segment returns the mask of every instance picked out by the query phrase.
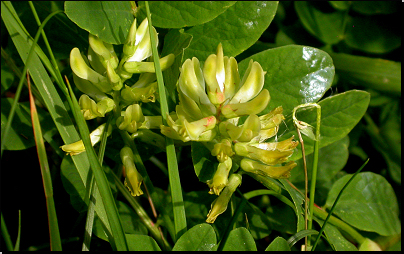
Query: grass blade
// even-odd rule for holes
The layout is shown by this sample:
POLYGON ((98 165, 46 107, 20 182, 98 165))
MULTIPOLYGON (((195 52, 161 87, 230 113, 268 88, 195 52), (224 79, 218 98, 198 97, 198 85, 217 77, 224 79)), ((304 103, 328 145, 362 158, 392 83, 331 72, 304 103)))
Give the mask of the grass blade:
MULTIPOLYGON (((36 54, 33 53, 29 71, 34 82, 56 126, 59 133, 63 139, 64 143, 69 144, 78 141, 80 138, 74 126, 63 102, 49 76, 48 71, 54 77, 56 81, 58 80, 49 61, 43 52, 33 41, 26 31, 13 7, 10 2, 1 2, 1 15, 9 34, 13 34, 12 39, 15 46, 23 62, 27 65, 27 56, 31 47, 35 46, 35 50, 36 54), (45 70, 44 65, 48 68, 45 70)), ((89 175, 90 165, 85 153, 71 157, 78 171, 84 186, 90 182, 86 179, 92 174, 89 175)), ((111 230, 103 202, 96 202, 95 211, 110 234, 111 230)), ((99 201, 101 196, 99 191, 95 189, 94 197, 99 201)), ((67 89, 63 82, 63 90, 67 89)), ((70 100, 69 96, 67 99, 70 100)))
POLYGON ((42 136, 42 133, 38 115, 36 108, 34 99, 31 92, 30 78, 27 72, 27 77, 29 92, 30 103, 32 123, 39 161, 41 170, 45 194, 48 213, 48 218, 50 237, 50 244, 51 250, 62 250, 61 242, 58 224, 56 212, 54 203, 52 183, 50 171, 44 143, 42 136))
POLYGON ((1 235, 3 236, 6 246, 6 247, 8 251, 12 251, 14 248, 9 234, 6 225, 3 214, 1 212, 1 235))
MULTIPOLYGON (((171 193, 173 206, 174 218, 174 222, 176 234, 175 241, 184 233, 186 232, 187 228, 186 218, 181 185, 179 176, 178 167, 174 144, 172 139, 166 137, 166 149, 168 169, 170 186, 171 193)), ((168 113, 168 106, 164 83, 162 73, 160 66, 159 57, 157 50, 157 45, 155 45, 155 40, 154 35, 152 28, 152 23, 148 1, 145 1, 147 16, 149 23, 149 29, 151 40, 152 47, 152 51, 156 73, 160 100, 161 112, 163 120, 163 124, 167 124, 166 120, 168 113)))
POLYGON ((104 171, 101 166, 90 140, 90 134, 86 123, 84 117, 81 112, 78 102, 73 92, 69 82, 66 77, 66 80, 73 104, 73 113, 86 150, 86 154, 89 161, 99 190, 101 195, 102 201, 104 204, 108 219, 110 225, 113 238, 111 242, 118 251, 127 251, 128 249, 125 235, 122 226, 118 210, 107 179, 104 171))
POLYGON ((20 250, 20 246, 21 232, 21 210, 19 210, 19 222, 18 231, 17 238, 15 246, 14 251, 18 251, 20 250))

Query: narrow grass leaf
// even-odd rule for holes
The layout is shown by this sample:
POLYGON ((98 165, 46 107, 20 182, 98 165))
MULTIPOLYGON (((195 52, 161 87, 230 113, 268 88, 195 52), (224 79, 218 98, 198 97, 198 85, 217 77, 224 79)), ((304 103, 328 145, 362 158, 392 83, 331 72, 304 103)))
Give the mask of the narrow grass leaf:
POLYGON ((108 181, 104 172, 99 162, 95 153, 94 149, 91 144, 90 135, 88 128, 83 115, 81 113, 79 105, 77 100, 74 94, 67 78, 66 79, 73 104, 73 112, 86 150, 86 154, 89 161, 97 184, 101 195, 102 201, 104 203, 111 230, 113 237, 111 242, 116 249, 117 250, 128 250, 126 239, 119 216, 119 215, 108 181))
POLYGON ((42 132, 36 108, 34 99, 31 92, 30 80, 28 74, 27 75, 31 112, 32 124, 34 132, 35 141, 40 165, 45 193, 46 200, 48 213, 48 219, 50 235, 50 244, 51 250, 62 250, 61 242, 58 224, 56 212, 54 203, 53 194, 52 181, 45 147, 42 135, 42 132))
MULTIPOLYGON (((175 240, 177 240, 182 234, 186 232, 187 227, 184 204, 183 199, 181 185, 179 177, 178 167, 174 144, 172 139, 166 137, 166 148, 169 177, 170 186, 173 205, 174 217, 175 228, 176 234, 175 240)), ((166 120, 168 113, 168 109, 167 96, 166 98, 164 83, 159 61, 159 57, 157 51, 157 45, 155 45, 155 38, 153 38, 155 35, 152 30, 152 24, 148 2, 146 0, 145 4, 147 13, 147 17, 149 21, 149 29, 151 38, 152 50, 154 61, 158 85, 159 94, 160 98, 161 112, 163 120, 163 124, 166 124, 166 120)))

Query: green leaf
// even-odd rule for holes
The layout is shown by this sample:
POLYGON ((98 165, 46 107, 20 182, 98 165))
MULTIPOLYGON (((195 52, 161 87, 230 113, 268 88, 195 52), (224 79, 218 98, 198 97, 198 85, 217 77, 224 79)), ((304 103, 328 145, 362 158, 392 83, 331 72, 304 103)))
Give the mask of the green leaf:
POLYGON ((265 250, 266 251, 290 251, 290 248, 287 242, 284 238, 278 236, 271 242, 265 250))
MULTIPOLYGON (((335 251, 357 251, 358 249, 349 241, 344 237, 338 229, 329 223, 327 223, 324 232, 327 238, 327 239, 332 246, 335 251)), ((323 225, 323 221, 314 217, 313 219, 318 222, 321 226, 323 225)))
POLYGON ((283 179, 279 179, 279 181, 283 184, 285 188, 289 193, 292 198, 293 202, 295 206, 295 213, 297 217, 297 232, 303 231, 305 227, 304 218, 303 216, 304 212, 302 207, 304 200, 304 198, 298 191, 291 187, 291 186, 287 181, 283 179))
MULTIPOLYGON (((348 148, 349 146, 349 137, 345 135, 345 137, 319 150, 318 169, 316 185, 316 197, 315 201, 317 205, 324 203, 325 199, 327 198, 327 194, 332 185, 332 180, 335 175, 343 169, 346 164, 348 160, 349 152, 348 148)), ((304 189, 304 174, 303 163, 302 158, 296 161, 297 165, 292 171, 289 180, 293 183, 300 189, 304 189)), ((311 181, 312 172, 313 156, 306 156, 306 160, 308 172, 308 180, 311 181)))
POLYGON ((333 60, 338 75, 343 79, 355 85, 359 85, 365 87, 375 89, 379 91, 390 93, 401 97, 401 63, 378 58, 373 58, 360 56, 356 56, 342 53, 330 53, 333 60))
POLYGON ((184 59, 196 57, 201 61, 205 61, 208 56, 215 53, 219 43, 222 43, 225 56, 236 56, 254 44, 268 27, 275 15, 278 2, 266 1, 239 1, 230 7, 222 14, 211 21, 197 26, 185 31, 193 36, 190 46, 184 51, 184 59))
POLYGON ((197 176, 201 182, 207 182, 207 181, 212 179, 217 168, 217 163, 218 165, 217 159, 211 155, 211 153, 202 143, 198 142, 192 142, 191 145, 191 149, 192 159, 194 167, 195 172, 197 176))
MULTIPOLYGON (((334 209, 334 214, 338 216, 344 221, 361 230, 374 232, 385 236, 397 234, 401 233, 401 224, 398 217, 399 209, 396 196, 391 186, 383 176, 370 172, 364 172, 357 175, 357 176, 344 191, 334 209)), ((329 208, 333 205, 336 197, 342 188, 352 175, 346 175, 337 181, 332 188, 330 192, 325 206, 329 208)))
MULTIPOLYGON (((324 51, 311 47, 292 45, 267 50, 254 55, 240 62, 239 67, 239 71, 242 75, 247 68, 250 58, 260 63, 264 71, 266 71, 264 88, 269 90, 271 98, 269 105, 261 114, 266 113, 278 106, 282 106, 284 110, 283 114, 286 115, 290 113, 296 105, 318 101, 331 86, 334 75, 334 67, 331 57, 324 51)), ((307 122, 315 127, 317 125, 307 122)))
MULTIPOLYGON (((177 103, 176 90, 176 86, 180 72, 180 68, 183 62, 183 54, 184 50, 188 47, 192 39, 192 35, 185 33, 182 28, 181 30, 171 29, 164 38, 164 44, 161 56, 165 56, 171 53, 175 54, 175 59, 173 65, 169 68, 163 72, 163 77, 165 82, 165 86, 167 90, 167 94, 171 101, 172 102, 177 103)), ((176 105, 168 106, 173 109, 174 109, 176 105)))
POLYGON ((316 8, 313 3, 306 1, 294 1, 296 11, 301 21, 306 29, 313 35, 319 39, 326 44, 336 44, 344 38, 344 19, 347 11, 336 11, 329 13, 325 13, 316 8))
POLYGON ((347 23, 345 41, 347 45, 355 49, 366 52, 380 54, 389 52, 401 46, 401 29, 395 25, 402 20, 398 15, 375 15, 373 16, 355 16, 350 18, 347 23))
POLYGON ((216 247, 216 235, 213 229, 210 225, 206 223, 201 223, 203 224, 196 225, 183 234, 177 241, 175 245, 172 250, 175 251, 209 251, 216 247))
POLYGON ((87 207, 84 201, 84 198, 86 193, 86 189, 84 185, 81 177, 77 169, 72 160, 71 156, 66 155, 63 159, 60 167, 61 173, 61 178, 63 186, 66 191, 70 196, 70 202, 74 209, 75 209, 79 212, 83 212, 87 210, 87 207))
POLYGON ((253 238, 249 231, 245 228, 244 227, 240 227, 235 229, 230 232, 228 237, 224 245, 223 250, 224 251, 257 251, 257 249, 253 238))
POLYGON ((9 69, 6 65, 2 59, 1 64, 1 94, 2 94, 10 88, 13 83, 14 79, 14 75, 9 69))
POLYGON ((125 234, 127 240, 128 246, 129 251, 161 251, 160 247, 158 245, 155 240, 151 237, 146 235, 125 234))
MULTIPOLYGON (((321 109, 321 129, 319 147, 320 148, 327 146, 347 135, 359 121, 367 110, 370 99, 369 93, 358 90, 352 90, 347 92, 341 93, 327 98, 319 102, 321 109)), ((306 110, 302 110, 297 113, 297 118, 314 126, 316 125, 316 109, 308 109, 306 110)), ((303 137, 306 156, 313 152, 314 143, 311 139, 303 137)), ((287 138, 293 135, 297 138, 297 133, 293 127, 289 127, 289 129, 285 131, 281 129, 278 133, 284 133, 282 137, 287 138)), ((301 149, 299 145, 296 150, 289 160, 297 160, 301 158, 301 149)), ((286 126, 293 126, 292 123, 291 117, 286 119, 286 126)))
POLYGON ((123 227, 124 231, 126 234, 139 235, 147 235, 148 232, 147 229, 141 221, 141 220, 134 210, 126 204, 124 202, 118 201, 117 203, 117 207, 119 212, 123 227))
MULTIPOLYGON (((149 4, 153 20, 153 26, 164 28, 176 28, 189 27, 206 23, 215 18, 237 2, 235 1, 150 1, 149 4)), ((136 16, 141 20, 146 17, 146 12, 144 2, 140 0, 136 16)))
MULTIPOLYGON (((82 179, 88 179, 86 185, 89 184, 91 177, 90 177, 92 173, 82 176, 80 172, 77 169, 70 155, 66 155, 62 160, 61 167, 60 165, 61 173, 62 183, 65 189, 70 196, 70 200, 72 205, 78 212, 82 212, 87 210, 87 206, 84 201, 85 200, 86 188, 83 183, 82 179)), ((110 170, 107 166, 103 166, 106 175, 110 186, 113 193, 116 193, 117 191, 113 178, 112 174, 110 170)), ((131 231, 127 233, 132 233, 131 231)))
POLYGON ((71 20, 81 28, 98 37, 105 42, 112 44, 122 44, 124 43, 129 32, 130 26, 132 25, 134 18, 131 9, 130 3, 125 1, 65 1, 65 12, 69 19, 71 20))
MULTIPOLYGON (((32 125, 29 119, 29 105, 26 101, 26 103, 17 103, 16 114, 13 120, 9 133, 3 142, 5 142, 5 150, 22 150, 26 149, 35 145, 35 142, 32 130, 32 125)), ((1 98, 1 129, 2 133, 7 121, 7 117, 9 114, 14 99, 10 98, 1 98)))

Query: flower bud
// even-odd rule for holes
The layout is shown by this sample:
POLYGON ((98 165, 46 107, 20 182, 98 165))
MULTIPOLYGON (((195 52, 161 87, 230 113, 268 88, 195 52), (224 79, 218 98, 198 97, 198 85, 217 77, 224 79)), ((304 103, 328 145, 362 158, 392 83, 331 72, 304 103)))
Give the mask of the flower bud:
POLYGON ((233 57, 229 57, 223 56, 223 48, 221 43, 219 43, 216 54, 217 55, 213 54, 208 57, 205 62, 203 72, 207 87, 207 93, 210 100, 214 105, 218 105, 223 103, 226 99, 230 99, 234 95, 236 87, 238 87, 240 81, 237 62, 233 57))
POLYGON ((285 118, 284 117, 282 114, 283 110, 282 106, 279 106, 270 112, 266 114, 259 117, 261 124, 261 129, 267 129, 272 128, 279 125, 285 118))
MULTIPOLYGON (((80 140, 79 141, 66 145, 61 146, 60 148, 65 152, 70 155, 76 155, 81 153, 85 151, 85 147, 83 142, 84 141, 80 140)), ((100 141, 103 132, 106 124, 104 123, 96 128, 93 132, 90 133, 90 138, 92 146, 93 146, 100 141)), ((112 132, 112 127, 110 124, 107 130, 107 136, 109 136, 112 132)))
POLYGON ((187 59, 182 66, 178 85, 180 90, 187 96, 196 102, 201 109, 202 112, 206 115, 211 115, 216 113, 216 109, 210 101, 205 91, 205 83, 202 71, 200 67, 199 60, 195 57, 191 59, 193 60, 187 59))
POLYGON ((221 110, 221 112, 226 118, 230 118, 247 115, 256 114, 260 113, 260 112, 266 108, 269 102, 270 98, 269 92, 267 89, 263 89, 261 93, 252 100, 248 102, 243 103, 229 104, 225 105, 221 110))
POLYGON ((152 83, 156 81, 157 80, 156 75, 155 73, 141 73, 138 80, 132 87, 132 88, 137 87, 137 88, 141 88, 147 86, 152 83))
POLYGON ((232 174, 228 179, 228 183, 227 185, 220 194, 219 197, 215 199, 211 205, 211 208, 207 216, 207 220, 205 221, 208 223, 214 223, 214 222, 218 216, 226 211, 229 202, 232 195, 235 191, 236 189, 241 183, 242 178, 240 174, 232 174))
POLYGON ((155 102, 155 94, 157 90, 157 82, 154 82, 148 86, 139 88, 135 87, 131 88, 131 87, 125 85, 125 87, 121 92, 121 96, 125 103, 129 103, 128 104, 137 102, 141 101, 146 103, 149 102, 155 102))
POLYGON ((190 98, 183 93, 180 89, 176 89, 178 90, 179 101, 179 105, 177 106, 181 107, 188 119, 196 120, 200 119, 204 117, 201 110, 195 101, 190 98))
POLYGON ((84 79, 89 81, 94 85, 102 92, 107 93, 111 91, 111 87, 108 83, 107 79, 103 76, 91 69, 84 60, 78 48, 73 48, 70 54, 70 64, 73 71, 79 78, 84 79))
POLYGON ((368 238, 367 238, 362 242, 359 247, 359 251, 382 251, 381 247, 377 243, 373 241, 368 238))
POLYGON ((107 95, 99 90, 97 87, 87 80, 83 79, 79 77, 73 72, 72 74, 73 76, 73 80, 76 86, 79 90, 85 94, 86 94, 97 101, 107 97, 107 95))
POLYGON ((243 103, 248 101, 258 95, 258 94, 262 89, 264 85, 264 79, 265 73, 262 68, 260 64, 251 60, 248 68, 241 82, 241 86, 240 88, 233 97, 229 103, 230 104, 243 103))
POLYGON ((89 120, 93 119, 97 117, 103 117, 105 116, 98 112, 97 106, 94 100, 90 99, 86 94, 82 94, 79 100, 79 105, 83 114, 85 120, 89 120))
MULTIPOLYGON (((127 62, 140 62, 151 56, 152 52, 150 36, 148 25, 148 21, 146 17, 136 31, 136 29, 132 27, 137 26, 133 24, 132 25, 131 29, 126 42, 124 46, 124 53, 127 58, 127 62), (135 39, 133 36, 135 33, 135 39)), ((154 37, 156 41, 154 45, 158 45, 158 35, 156 29, 152 26, 152 30, 155 36, 154 37)), ((137 21, 135 19, 134 23, 137 21)))
POLYGON ((99 56, 101 64, 106 68, 107 68, 107 64, 110 63, 112 68, 115 69, 118 67, 118 63, 119 63, 118 59, 114 51, 113 45, 104 42, 96 36, 89 33, 89 44, 93 51, 99 56))
POLYGON ((218 161, 220 162, 224 162, 225 161, 230 157, 231 157, 235 154, 233 150, 232 151, 231 141, 228 139, 223 139, 220 143, 216 143, 214 146, 214 147, 211 152, 211 153, 212 156, 216 156, 218 161))
POLYGON ((223 189, 228 183, 228 176, 230 171, 232 167, 232 160, 231 158, 227 158, 224 162, 220 162, 214 175, 212 179, 207 181, 207 183, 210 189, 209 193, 219 195, 220 193, 223 189))
POLYGON ((145 119, 145 117, 143 116, 141 108, 139 104, 134 104, 127 107, 126 111, 120 113, 123 115, 117 118, 116 123, 117 125, 120 130, 125 130, 131 133, 132 133, 136 132, 138 128, 145 119))
POLYGON ((221 43, 219 43, 216 55, 214 54, 210 55, 206 60, 204 66, 203 72, 207 88, 207 94, 211 102, 216 105, 223 103, 225 99, 224 91, 225 89, 224 84, 225 86, 225 73, 223 55, 223 49, 221 43))
MULTIPOLYGON (((144 73, 146 72, 155 73, 155 71, 154 62, 139 62, 135 61, 129 62, 128 60, 123 66, 124 71, 131 73, 144 73)), ((170 54, 160 59, 159 58, 161 70, 163 71, 170 67, 174 62, 175 58, 175 54, 170 54)))
POLYGON ((242 126, 236 126, 230 122, 229 121, 221 122, 219 126, 219 130, 224 137, 228 136, 234 141, 236 140, 242 142, 249 142, 250 140, 258 135, 260 131, 260 124, 259 119, 257 115, 250 115, 246 120, 242 126))
POLYGON ((139 196, 143 194, 143 193, 140 187, 143 179, 142 177, 137 170, 134 163, 134 156, 132 151, 129 147, 125 146, 125 147, 121 149, 120 154, 121 160, 125 168, 126 177, 124 183, 125 185, 129 190, 132 196, 139 196))
POLYGON ((208 130, 210 130, 214 128, 216 123, 216 118, 213 116, 209 116, 211 117, 206 117, 201 119, 197 121, 191 122, 189 123, 185 118, 183 123, 188 135, 189 136, 191 140, 197 140, 202 133, 208 130))
POLYGON ((121 89, 123 85, 122 81, 119 75, 117 75, 115 71, 111 66, 110 62, 108 62, 107 65, 107 75, 109 82, 110 83, 113 90, 117 91, 121 90, 121 89))
POLYGON ((256 174, 267 176, 276 179, 285 178, 289 178, 290 176, 290 172, 297 164, 293 161, 288 162, 286 165, 282 166, 278 166, 278 167, 267 165, 257 161, 245 158, 243 158, 240 163, 240 166, 244 171, 256 174))
POLYGON ((257 160, 269 165, 274 165, 287 161, 288 157, 292 156, 293 150, 289 150, 283 150, 283 151, 278 149, 270 150, 265 150, 259 147, 256 147, 248 143, 239 142, 234 145, 234 149, 236 154, 240 156, 242 156, 255 160, 257 160))

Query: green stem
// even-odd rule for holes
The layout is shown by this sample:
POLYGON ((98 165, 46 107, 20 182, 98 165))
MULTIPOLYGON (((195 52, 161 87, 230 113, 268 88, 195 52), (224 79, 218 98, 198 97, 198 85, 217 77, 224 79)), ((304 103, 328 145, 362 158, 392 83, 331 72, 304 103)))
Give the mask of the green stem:
MULTIPOLYGON (((179 176, 177 160, 174 144, 172 139, 166 137, 166 150, 170 187, 173 206, 174 218, 175 231, 176 233, 174 241, 176 241, 182 234, 186 232, 187 228, 186 218, 181 185, 179 176)), ((161 112, 163 120, 163 124, 167 125, 168 106, 164 83, 160 66, 159 57, 157 50, 157 45, 155 45, 155 40, 152 26, 152 22, 150 12, 148 1, 145 1, 146 10, 147 16, 149 23, 149 31, 151 39, 152 52, 154 59, 156 74, 158 86, 160 102, 161 112)))
MULTIPOLYGON (((64 84, 63 79, 60 72, 55 58, 53 52, 47 39, 47 37, 44 31, 42 29, 41 33, 52 62, 54 70, 54 72, 56 75, 59 86, 65 95, 68 97, 68 91, 65 86, 61 85, 64 84)), ((41 24, 41 22, 38 16, 32 1, 28 1, 29 4, 33 14, 38 25, 39 27, 41 24)))
POLYGON ((141 205, 137 202, 135 198, 133 198, 127 189, 122 183, 116 175, 112 172, 116 185, 118 189, 132 207, 143 223, 147 228, 153 237, 165 250, 171 250, 171 246, 170 245, 160 232, 156 225, 155 225, 141 205))
MULTIPOLYGON (((313 214, 314 204, 315 193, 316 183, 318 164, 319 147, 320 137, 321 114, 321 107, 317 104, 313 104, 315 105, 317 109, 316 130, 316 138, 314 142, 314 149, 313 166, 311 178, 310 194, 309 207, 310 214, 309 217, 308 225, 308 229, 312 229, 313 214)), ((310 240, 311 238, 309 236, 308 241, 308 246, 310 246, 310 240)))

